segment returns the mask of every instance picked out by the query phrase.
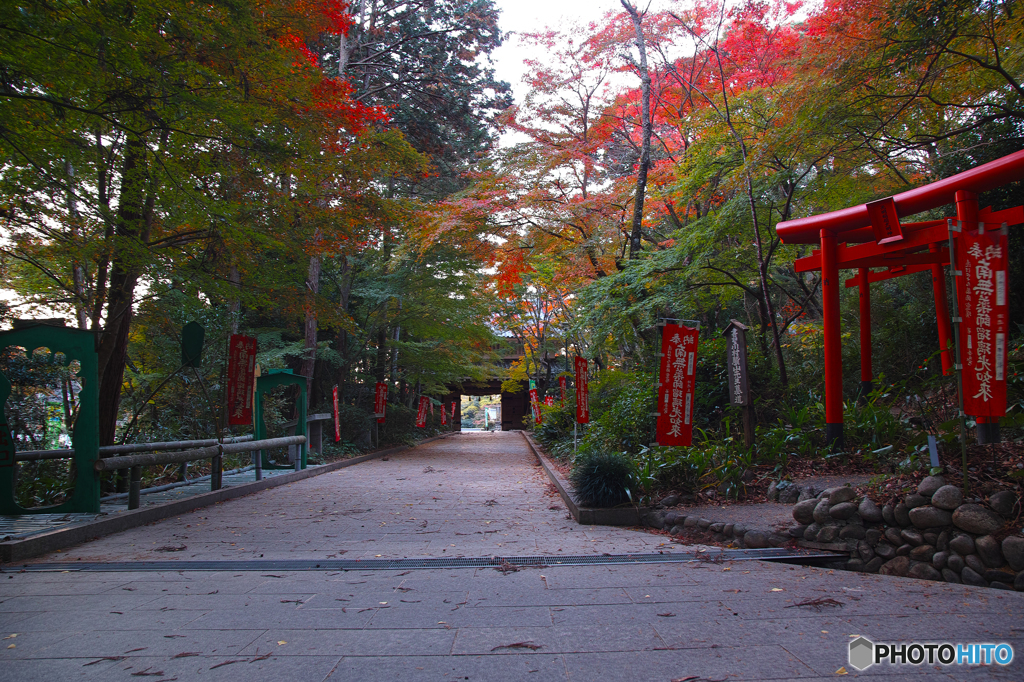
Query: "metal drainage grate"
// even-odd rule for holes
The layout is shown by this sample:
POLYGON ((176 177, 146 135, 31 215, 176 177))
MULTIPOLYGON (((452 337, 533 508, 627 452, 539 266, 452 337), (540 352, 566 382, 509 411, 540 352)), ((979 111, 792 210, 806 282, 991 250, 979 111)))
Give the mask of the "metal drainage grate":
POLYGON ((344 560, 245 560, 199 561, 73 562, 40 563, 6 567, 6 572, 37 571, 96 572, 171 571, 339 571, 368 570, 421 570, 455 568, 547 567, 560 566, 621 565, 657 563, 681 563, 767 560, 772 561, 815 563, 845 557, 833 553, 799 549, 770 548, 766 549, 724 549, 720 551, 708 551, 642 554, 545 556, 512 556, 344 560))

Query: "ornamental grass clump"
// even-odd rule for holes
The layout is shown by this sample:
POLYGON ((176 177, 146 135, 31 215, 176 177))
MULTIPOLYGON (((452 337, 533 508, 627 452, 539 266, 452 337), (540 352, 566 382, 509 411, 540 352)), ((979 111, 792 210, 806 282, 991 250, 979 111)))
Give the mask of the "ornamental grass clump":
POLYGON ((622 453, 612 452, 585 453, 577 459, 570 476, 579 504, 588 507, 613 507, 630 501, 631 495, 630 486, 634 470, 633 462, 622 453))

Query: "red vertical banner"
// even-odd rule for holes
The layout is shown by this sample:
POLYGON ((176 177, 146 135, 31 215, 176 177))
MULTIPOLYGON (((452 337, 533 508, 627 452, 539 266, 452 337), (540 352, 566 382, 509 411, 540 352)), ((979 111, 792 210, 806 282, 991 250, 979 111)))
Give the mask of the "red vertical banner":
POLYGON ((580 424, 585 424, 589 423, 589 388, 588 361, 584 358, 578 356, 574 358, 576 405, 576 421, 580 424))
POLYGON ((696 357, 699 329, 678 325, 668 324, 663 327, 659 385, 656 442, 663 446, 689 446, 692 442, 692 422, 694 401, 696 357))
POLYGON ((227 388, 229 425, 248 425, 253 423, 253 399, 255 376, 255 365, 257 342, 254 338, 236 334, 231 336, 229 342, 228 382, 227 388))
POLYGON ((448 423, 447 414, 447 410, 444 404, 442 403, 440 408, 441 422, 442 425, 447 425, 448 423))
POLYGON ((382 382, 376 382, 374 410, 378 423, 384 423, 386 412, 386 407, 388 392, 388 387, 386 383, 382 382))
POLYGON ((980 230, 965 224, 957 242, 957 261, 963 276, 957 277, 957 294, 960 306, 962 340, 960 345, 965 413, 977 417, 1003 417, 1006 410, 1006 368, 1008 333, 1008 236, 1003 230, 980 230))
POLYGON ((548 406, 554 406, 554 397, 549 395, 545 396, 544 403, 548 406))
POLYGON ((529 395, 531 407, 536 425, 542 423, 542 416, 539 405, 538 390, 532 387, 529 391, 529 395))
POLYGON ((427 410, 427 405, 429 401, 426 396, 422 396, 419 401, 416 422, 416 426, 422 428, 426 426, 427 410))
POLYGON ((336 384, 332 389, 333 412, 334 436, 335 434, 334 442, 338 442, 341 440, 340 435, 340 424, 339 401, 339 388, 336 384))
POLYGON ((456 409, 456 401, 453 401, 451 405, 451 416, 453 420, 455 415, 456 409))
POLYGON ((558 376, 558 382, 560 389, 561 397, 561 401, 564 405, 567 395, 567 380, 565 376, 558 376))

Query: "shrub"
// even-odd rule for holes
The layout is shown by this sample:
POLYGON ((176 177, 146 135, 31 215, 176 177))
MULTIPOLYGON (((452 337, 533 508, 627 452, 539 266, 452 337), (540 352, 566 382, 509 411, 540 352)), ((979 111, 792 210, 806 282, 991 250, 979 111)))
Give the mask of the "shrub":
POLYGON ((634 466, 631 460, 620 452, 603 452, 601 453, 587 453, 578 457, 570 476, 579 502, 582 506, 599 507, 612 507, 630 501, 631 496, 630 483, 633 477, 634 466))

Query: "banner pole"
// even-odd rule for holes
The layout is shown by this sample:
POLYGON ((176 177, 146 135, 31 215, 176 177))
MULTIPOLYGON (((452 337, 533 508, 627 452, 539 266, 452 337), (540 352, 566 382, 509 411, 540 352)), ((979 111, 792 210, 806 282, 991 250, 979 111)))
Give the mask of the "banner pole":
POLYGON ((947 220, 949 239, 950 269, 953 280, 953 293, 952 298, 953 316, 954 366, 957 382, 957 391, 959 411, 960 440, 962 459, 963 494, 966 498, 968 494, 968 482, 966 436, 966 426, 965 421, 961 355, 960 348, 960 326, 961 320, 959 311, 957 291, 957 277, 961 275, 956 268, 954 232, 960 232, 963 226, 958 220, 954 228, 954 220, 947 220))

